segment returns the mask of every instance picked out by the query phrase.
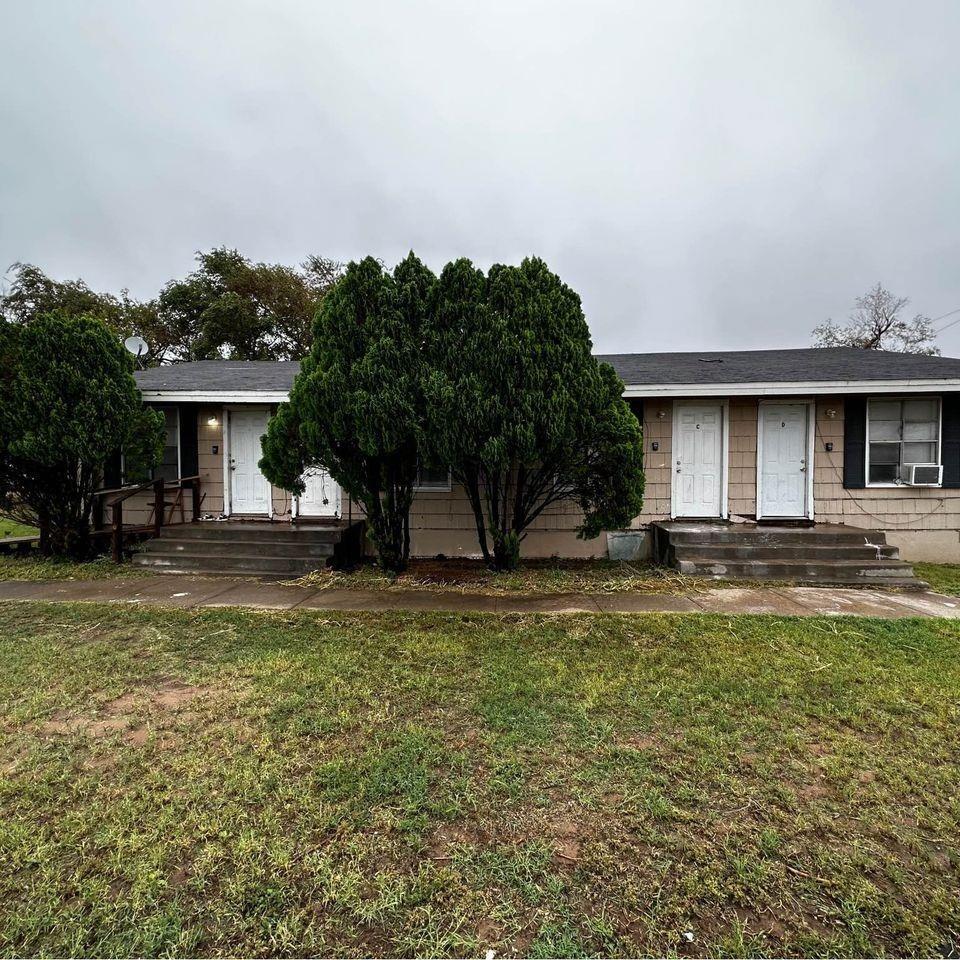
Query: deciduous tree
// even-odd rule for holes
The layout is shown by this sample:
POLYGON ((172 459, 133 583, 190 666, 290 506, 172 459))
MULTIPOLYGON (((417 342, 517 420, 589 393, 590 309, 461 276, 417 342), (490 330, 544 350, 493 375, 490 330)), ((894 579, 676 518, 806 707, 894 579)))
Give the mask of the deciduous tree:
POLYGON ((902 315, 909 302, 908 298, 895 296, 879 283, 856 301, 855 309, 845 325, 838 325, 831 318, 813 330, 814 346, 823 347, 848 346, 862 348, 931 355, 938 355, 939 351, 934 342, 936 334, 929 318, 919 313, 911 318, 902 315))
POLYGON ((298 269, 278 264, 254 263, 233 249, 217 248, 197 256, 199 267, 185 279, 171 282, 161 291, 158 301, 158 318, 171 345, 168 359, 193 360, 224 358, 243 360, 281 360, 298 359, 308 353, 312 342, 313 320, 321 301, 340 276, 340 264, 318 257, 311 257, 298 269))

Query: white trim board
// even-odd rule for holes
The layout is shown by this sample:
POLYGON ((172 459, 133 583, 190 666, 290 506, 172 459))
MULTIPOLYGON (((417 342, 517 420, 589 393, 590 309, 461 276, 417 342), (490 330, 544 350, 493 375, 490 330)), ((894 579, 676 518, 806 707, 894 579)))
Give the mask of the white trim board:
POLYGON ((141 390, 143 401, 158 403, 173 403, 250 404, 267 405, 288 401, 289 392, 275 391, 264 392, 256 391, 173 391, 165 390, 159 391, 141 390))
MULTIPOLYGON (((627 384, 622 395, 629 398, 678 397, 779 396, 839 395, 853 393, 887 394, 894 393, 938 393, 946 391, 960 391, 960 379, 929 380, 761 382, 710 384, 695 383, 679 384, 627 384)), ((287 391, 141 390, 144 401, 159 403, 200 403, 271 404, 285 402, 290 398, 287 391)))
POLYGON ((798 399, 786 404, 779 400, 769 399, 761 399, 757 405, 757 453, 755 503, 755 515, 757 520, 766 519, 804 519, 802 518, 767 517, 762 514, 762 456, 763 432, 762 413, 764 405, 806 405, 806 505, 805 518, 812 521, 814 517, 814 492, 816 413, 816 401, 798 399))
POLYGON ((946 380, 837 381, 774 382, 732 383, 703 385, 699 383, 673 384, 626 385, 622 395, 629 398, 678 397, 773 396, 777 397, 820 395, 839 395, 853 393, 889 394, 894 393, 939 393, 945 391, 960 391, 960 379, 946 380))

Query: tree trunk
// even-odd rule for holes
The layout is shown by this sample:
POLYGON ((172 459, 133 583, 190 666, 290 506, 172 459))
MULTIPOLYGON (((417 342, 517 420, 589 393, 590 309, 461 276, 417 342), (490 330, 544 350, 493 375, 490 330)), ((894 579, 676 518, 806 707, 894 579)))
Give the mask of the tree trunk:
POLYGON ((492 560, 487 541, 487 535, 482 502, 479 490, 479 483, 475 471, 461 478, 473 511, 479 544, 484 560, 488 566, 492 564, 492 560))
POLYGON ((493 558, 493 569, 499 572, 516 570, 519 566, 520 556, 520 541, 518 536, 515 532, 496 529, 493 533, 493 543, 494 547, 493 558))

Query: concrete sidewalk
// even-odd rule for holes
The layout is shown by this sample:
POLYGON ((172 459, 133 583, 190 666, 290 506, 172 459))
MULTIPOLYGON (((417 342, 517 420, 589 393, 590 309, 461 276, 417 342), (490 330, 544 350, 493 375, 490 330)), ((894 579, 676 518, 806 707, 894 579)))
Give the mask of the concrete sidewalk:
POLYGON ((449 591, 316 589, 261 581, 158 575, 153 577, 81 581, 0 581, 0 601, 100 602, 179 608, 239 607, 261 609, 306 609, 340 611, 432 611, 462 613, 673 613, 774 614, 783 616, 848 615, 894 618, 918 616, 960 618, 960 599, 927 592, 891 592, 863 589, 798 587, 726 588, 705 588, 680 595, 627 593, 488 596, 449 591))

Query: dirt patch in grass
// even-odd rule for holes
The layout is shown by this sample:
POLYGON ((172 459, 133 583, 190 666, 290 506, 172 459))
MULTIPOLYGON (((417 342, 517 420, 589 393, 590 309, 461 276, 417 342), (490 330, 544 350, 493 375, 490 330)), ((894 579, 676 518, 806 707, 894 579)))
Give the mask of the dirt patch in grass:
POLYGON ((172 678, 164 678, 150 686, 126 693, 102 704, 93 715, 72 713, 66 710, 58 711, 40 725, 40 731, 45 735, 65 736, 80 734, 96 739, 121 734, 124 742, 132 746, 142 746, 149 738, 149 728, 139 720, 145 712, 152 720, 167 714, 177 714, 198 697, 208 692, 203 688, 172 678))

